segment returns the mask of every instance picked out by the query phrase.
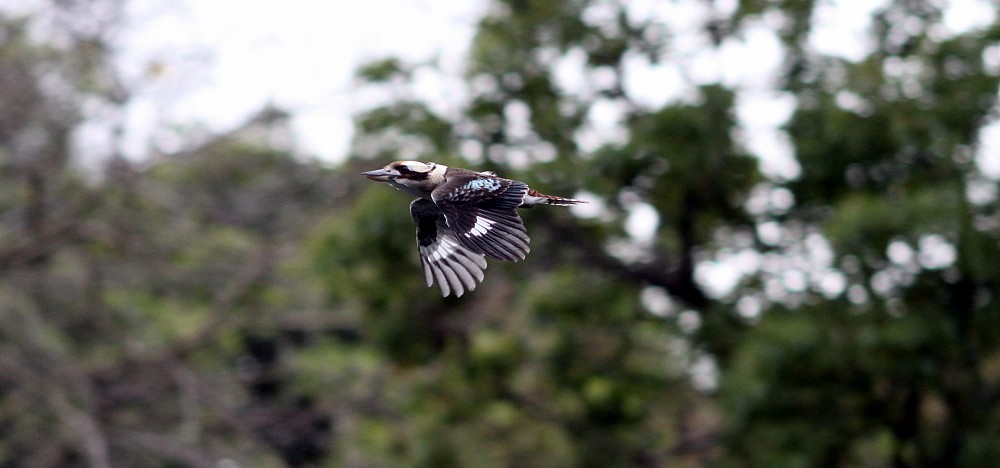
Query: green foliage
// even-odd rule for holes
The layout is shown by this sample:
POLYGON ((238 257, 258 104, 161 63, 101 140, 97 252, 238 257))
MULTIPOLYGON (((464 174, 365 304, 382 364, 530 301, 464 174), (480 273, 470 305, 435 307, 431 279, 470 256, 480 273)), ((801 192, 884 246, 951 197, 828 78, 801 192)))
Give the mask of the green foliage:
POLYGON ((383 60, 372 62, 360 68, 357 72, 357 76, 369 82, 376 83, 383 83, 388 82, 395 78, 406 79, 410 77, 410 72, 397 58, 388 58, 383 60))
MULTIPOLYGON (((251 466, 990 466, 1000 455, 1000 283, 997 181, 980 171, 974 156, 981 127, 995 117, 999 79, 995 57, 1000 25, 955 34, 942 29, 942 2, 889 1, 873 14, 871 50, 857 61, 821 55, 808 42, 821 1, 742 1, 730 15, 715 10, 691 30, 675 31, 620 1, 496 0, 480 23, 467 60, 468 99, 454 116, 438 114, 411 91, 416 73, 436 66, 384 59, 358 70, 358 86, 382 92, 388 102, 359 114, 351 156, 335 169, 272 146, 267 136, 288 133, 288 113, 267 108, 230 134, 188 140, 183 153, 151 156, 140 164, 110 156, 104 167, 82 167, 71 155, 73 133, 94 102, 120 111, 129 98, 109 65, 109 28, 83 29, 50 44, 30 33, 32 19, 0 19, 0 294, 0 466, 214 466, 226 458, 251 466), (521 211, 532 238, 532 253, 517 265, 490 261, 485 282, 461 298, 443 298, 423 282, 406 195, 357 176, 361 172, 404 157, 496 171, 550 194, 591 196, 599 212, 586 219, 552 206, 521 211), (775 83, 796 105, 784 129, 801 171, 793 180, 768 180, 747 148, 735 113, 744 91, 739 85, 689 83, 685 97, 648 109, 625 84, 635 57, 665 64, 678 58, 674 43, 696 30, 711 48, 738 40, 759 24, 777 24, 787 61, 775 83), (591 151, 581 142, 599 105, 621 109, 620 134, 591 151), (554 65, 569 53, 581 64, 587 91, 563 90, 554 65), (651 237, 633 239, 629 225, 642 210, 655 212, 651 237)), ((97 6, 62 2, 54 13, 98 19, 97 6)))

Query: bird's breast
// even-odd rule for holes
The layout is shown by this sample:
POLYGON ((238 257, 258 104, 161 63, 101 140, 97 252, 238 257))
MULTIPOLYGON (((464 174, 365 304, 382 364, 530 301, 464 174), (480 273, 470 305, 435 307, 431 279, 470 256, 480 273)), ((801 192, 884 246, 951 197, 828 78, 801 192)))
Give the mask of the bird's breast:
POLYGON ((387 182, 387 183, 397 189, 404 192, 417 197, 428 199, 430 199, 430 191, 421 186, 402 184, 394 180, 395 181, 387 182))

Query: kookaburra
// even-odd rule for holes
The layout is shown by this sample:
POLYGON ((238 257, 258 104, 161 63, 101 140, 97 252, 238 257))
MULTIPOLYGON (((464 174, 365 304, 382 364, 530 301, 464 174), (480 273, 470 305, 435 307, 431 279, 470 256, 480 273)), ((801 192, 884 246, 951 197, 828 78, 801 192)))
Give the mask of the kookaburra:
POLYGON ((484 256, 507 261, 523 260, 529 251, 529 238, 516 208, 537 205, 572 205, 586 202, 580 200, 544 195, 530 188, 523 182, 498 177, 492 172, 483 172, 451 167, 431 162, 397 161, 379 169, 361 174, 372 180, 385 183, 419 198, 411 202, 410 209, 416 228, 418 248, 427 286, 431 287, 436 281, 444 297, 452 293, 459 297, 482 281, 487 264, 484 256))

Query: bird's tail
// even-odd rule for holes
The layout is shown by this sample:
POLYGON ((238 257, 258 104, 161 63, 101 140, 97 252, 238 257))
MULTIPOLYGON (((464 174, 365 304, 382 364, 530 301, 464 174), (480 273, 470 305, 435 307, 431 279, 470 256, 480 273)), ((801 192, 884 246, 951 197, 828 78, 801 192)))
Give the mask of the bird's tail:
POLYGON ((543 194, 533 189, 529 189, 522 201, 521 207, 530 207, 536 205, 547 205, 566 206, 587 203, 587 201, 575 199, 554 196, 543 194))

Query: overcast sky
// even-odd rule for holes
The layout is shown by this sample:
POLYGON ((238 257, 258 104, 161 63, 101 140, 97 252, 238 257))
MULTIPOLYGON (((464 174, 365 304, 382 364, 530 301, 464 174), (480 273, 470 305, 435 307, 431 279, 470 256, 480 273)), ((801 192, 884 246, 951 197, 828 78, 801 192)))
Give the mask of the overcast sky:
MULTIPOLYGON (((483 5, 478 1, 372 0, 357 2, 302 0, 194 0, 172 1, 131 1, 128 20, 132 25, 121 38, 120 63, 128 79, 140 83, 137 101, 130 107, 130 133, 126 148, 129 153, 142 154, 151 134, 162 124, 197 122, 217 131, 232 128, 266 104, 272 103, 293 112, 298 145, 306 152, 331 161, 344 157, 351 135, 351 115, 366 105, 353 91, 352 77, 356 68, 372 59, 393 56, 416 61, 437 57, 457 81, 462 61, 483 5)), ((428 96, 442 101, 449 96, 428 96)))

